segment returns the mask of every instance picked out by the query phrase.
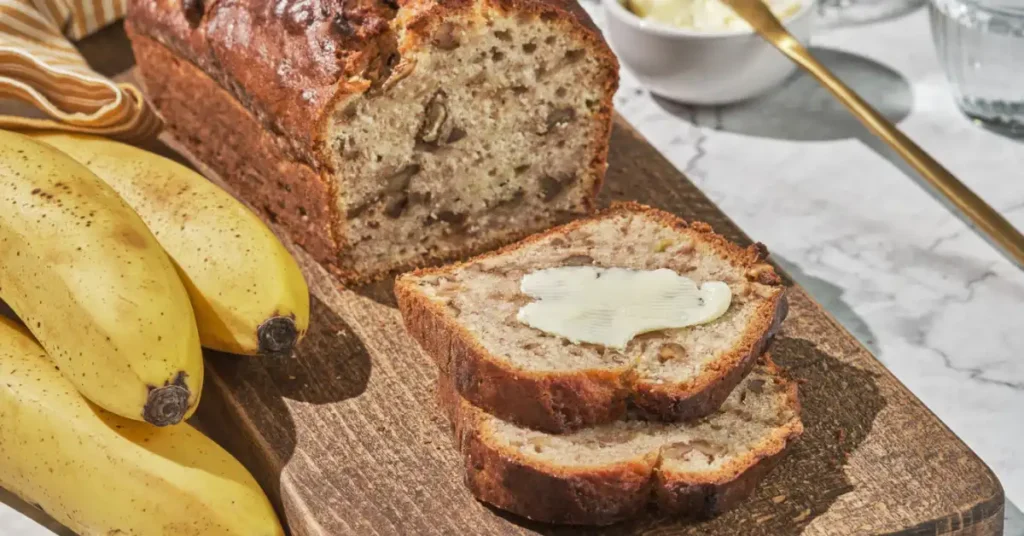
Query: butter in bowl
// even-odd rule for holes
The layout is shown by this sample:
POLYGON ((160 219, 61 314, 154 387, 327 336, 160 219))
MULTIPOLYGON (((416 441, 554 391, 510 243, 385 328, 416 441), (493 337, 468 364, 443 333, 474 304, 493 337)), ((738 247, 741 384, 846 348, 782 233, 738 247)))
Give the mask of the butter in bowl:
MULTIPOLYGON (((796 66, 756 34, 750 26, 719 0, 603 0, 610 43, 622 62, 652 93, 678 102, 701 105, 716 105, 732 103, 756 97, 778 86, 795 71, 796 66)), ((810 35, 814 0, 767 0, 768 5, 794 36, 806 45, 810 35)))

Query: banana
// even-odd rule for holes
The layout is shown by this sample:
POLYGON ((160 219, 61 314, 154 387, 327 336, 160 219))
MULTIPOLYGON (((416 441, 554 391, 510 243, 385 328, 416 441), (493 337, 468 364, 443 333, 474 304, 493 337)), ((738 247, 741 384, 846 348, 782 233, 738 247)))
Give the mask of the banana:
POLYGON ((113 190, 79 163, 50 146, 18 134, 0 131, 0 296, 25 323, 68 378, 82 394, 109 412, 161 426, 178 423, 193 412, 201 394, 203 363, 195 319, 187 293, 172 263, 143 222, 113 190))
POLYGON ((189 425, 160 428, 122 418, 90 405, 56 368, 30 334, 7 318, 0 317, 0 485, 39 507, 73 531, 84 536, 130 535, 279 536, 284 533, 266 496, 247 470, 233 457, 189 425))
POLYGON ((309 297, 307 285, 295 261, 267 226, 252 212, 226 192, 187 167, 153 153, 99 137, 64 134, 36 134, 35 138, 51 145, 84 164, 121 195, 146 223, 175 263, 192 301, 203 346, 236 354, 290 355, 292 349, 309 327, 309 297))

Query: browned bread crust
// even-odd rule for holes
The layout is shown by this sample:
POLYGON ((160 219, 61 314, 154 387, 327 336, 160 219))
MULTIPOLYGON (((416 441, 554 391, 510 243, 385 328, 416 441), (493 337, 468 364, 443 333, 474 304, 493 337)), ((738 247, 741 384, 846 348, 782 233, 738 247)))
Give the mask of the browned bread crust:
MULTIPOLYGON (((215 80, 258 119, 264 128, 289 140, 296 156, 318 166, 318 127, 327 119, 335 100, 363 90, 384 74, 382 62, 395 48, 396 39, 388 23, 395 17, 397 5, 381 0, 320 0, 314 1, 282 0, 138 0, 130 3, 127 18, 132 34, 148 37, 166 46, 177 56, 197 66, 215 80)), ((160 64, 143 64, 146 77, 160 64)))
POLYGON ((699 518, 713 517, 729 510, 748 497, 764 477, 781 461, 787 449, 803 433, 803 425, 799 418, 799 401, 796 383, 786 380, 766 355, 764 365, 786 389, 787 405, 795 417, 776 428, 755 447, 728 463, 712 475, 670 470, 662 465, 662 444, 647 454, 600 466, 552 464, 528 456, 493 437, 495 419, 459 396, 450 378, 442 374, 439 379, 438 390, 439 399, 452 424, 456 446, 463 456, 466 485, 478 499, 500 508, 534 520, 552 523, 582 525, 607 525, 638 515, 650 504, 665 514, 699 518))
POLYGON ((251 204, 273 222, 279 222, 292 230, 292 238, 317 259, 336 259, 337 240, 330 223, 334 217, 331 182, 307 162, 292 157, 285 148, 283 137, 265 129, 253 115, 200 69, 156 41, 135 33, 128 27, 136 60, 145 70, 146 94, 163 116, 175 119, 167 123, 167 128, 191 154, 212 168, 251 204))
POLYGON ((542 228, 525 223, 453 249, 359 269, 344 254, 354 239, 348 229, 344 199, 332 161, 335 151, 328 132, 340 103, 360 94, 384 91, 402 55, 417 47, 432 46, 430 40, 443 22, 472 12, 480 1, 510 16, 539 16, 587 47, 608 71, 601 101, 595 105, 598 128, 586 130, 595 140, 586 193, 578 209, 564 215, 560 221, 592 207, 605 169, 618 62, 585 12, 573 0, 460 0, 440 2, 433 0, 315 0, 311 2, 255 0, 139 0, 130 3, 126 25, 147 92, 177 139, 193 154, 209 166, 270 220, 281 222, 295 241, 347 282, 358 284, 393 272, 486 250, 542 228))
POLYGON ((751 369, 777 331, 788 310, 787 301, 781 280, 770 265, 766 264, 767 250, 760 244, 744 249, 713 233, 708 225, 698 222, 689 224, 669 213, 631 202, 617 204, 591 218, 576 221, 527 238, 520 242, 454 265, 418 270, 399 278, 395 286, 395 293, 407 330, 452 380, 459 393, 474 404, 499 417, 528 427, 557 433, 616 420, 625 415, 628 400, 634 403, 651 418, 670 421, 695 419, 713 413, 751 369), (420 277, 448 273, 468 264, 513 253, 527 245, 554 235, 563 235, 592 221, 625 212, 638 212, 707 243, 720 255, 741 268, 749 278, 777 287, 777 291, 760 306, 753 321, 747 325, 741 341, 693 380, 685 383, 655 383, 639 380, 630 368, 587 369, 563 373, 529 371, 515 368, 494 355, 441 304, 433 301, 416 288, 415 281, 420 277))

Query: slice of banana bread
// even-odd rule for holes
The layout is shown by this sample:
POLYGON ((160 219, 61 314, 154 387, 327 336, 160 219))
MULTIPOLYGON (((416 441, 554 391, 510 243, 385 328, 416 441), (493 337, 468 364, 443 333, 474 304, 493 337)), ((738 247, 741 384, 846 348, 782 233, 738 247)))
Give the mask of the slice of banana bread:
POLYGON ((618 64, 599 31, 575 0, 279 0, 136 0, 129 4, 127 29, 148 95, 179 142, 233 186, 240 195, 290 232, 292 238, 347 282, 362 282, 396 270, 484 251, 591 211, 604 174, 618 64))
POLYGON ((766 261, 767 249, 759 243, 744 249, 713 233, 708 225, 699 222, 688 224, 670 214, 633 203, 620 204, 591 219, 580 220, 460 264, 419 271, 400 277, 394 288, 407 330, 451 377, 461 395, 488 412, 515 423, 544 431, 561 432, 622 418, 629 398, 652 418, 675 421, 697 418, 714 412, 753 365, 780 324, 787 310, 782 281, 766 261), (517 311, 531 299, 519 290, 523 275, 542 268, 581 264, 638 269, 668 268, 697 282, 724 281, 732 291, 732 300, 724 315, 708 324, 656 331, 635 337, 622 351, 593 344, 575 344, 518 322, 517 311))
POLYGON ((478 499, 531 519, 552 523, 605 525, 631 517, 652 503, 667 514, 701 517, 714 516, 744 500, 767 473, 781 460, 785 449, 803 433, 796 384, 783 378, 767 356, 737 388, 716 413, 693 423, 655 423, 628 419, 564 435, 554 435, 523 428, 491 416, 459 396, 448 376, 439 380, 439 394, 452 422, 458 447, 464 458, 466 484, 478 499))

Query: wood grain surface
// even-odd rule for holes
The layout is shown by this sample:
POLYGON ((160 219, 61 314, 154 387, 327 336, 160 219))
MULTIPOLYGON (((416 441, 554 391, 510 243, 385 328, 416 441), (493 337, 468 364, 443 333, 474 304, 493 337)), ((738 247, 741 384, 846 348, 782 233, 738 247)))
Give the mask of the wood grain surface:
MULTIPOLYGON (((343 289, 309 257, 296 250, 315 296, 311 332, 294 357, 282 362, 211 355, 200 417, 207 430, 252 469, 277 502, 294 535, 393 534, 814 534, 1000 534, 1002 527, 1003 491, 991 471, 880 364, 799 287, 790 287, 791 311, 772 350, 777 360, 800 381, 806 433, 791 453, 742 507, 706 523, 649 516, 602 530, 577 530, 532 523, 477 503, 461 484, 461 461, 450 443, 448 424, 433 402, 436 372, 430 360, 405 333, 386 282, 370 288, 343 289)), ((632 198, 676 213, 688 219, 705 221, 730 238, 744 244, 750 240, 662 156, 620 120, 613 133, 611 162, 603 201, 632 198)))
MULTIPOLYGON (((304 253, 289 245, 305 270, 313 296, 311 332, 291 359, 275 360, 209 354, 200 418, 204 429, 245 463, 261 482, 295 536, 477 534, 699 534, 744 535, 951 534, 990 535, 1002 533, 1003 492, 993 473, 844 329, 798 286, 790 288, 791 311, 772 350, 776 360, 800 381, 806 433, 788 456, 742 507, 710 521, 698 522, 649 516, 597 531, 535 524, 476 502, 461 482, 462 463, 451 443, 448 424, 433 400, 436 369, 404 331, 387 282, 366 288, 344 289, 304 253)), ((750 240, 646 141, 620 120, 613 133, 610 169, 602 200, 634 199, 711 225, 719 232, 745 245, 750 240)), ((124 47, 99 46, 124 66, 124 47)), ((197 164, 216 183, 217 177, 197 164)), ((109 39, 124 39, 115 31, 109 39)))

